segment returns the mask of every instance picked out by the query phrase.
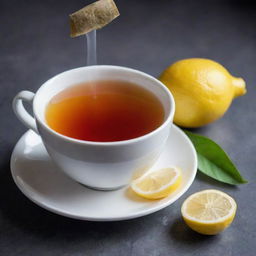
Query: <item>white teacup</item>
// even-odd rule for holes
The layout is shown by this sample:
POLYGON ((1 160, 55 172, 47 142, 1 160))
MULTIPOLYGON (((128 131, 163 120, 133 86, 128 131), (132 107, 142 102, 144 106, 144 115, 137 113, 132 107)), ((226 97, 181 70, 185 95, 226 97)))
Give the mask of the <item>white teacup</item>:
POLYGON ((116 66, 89 66, 74 69, 61 73, 44 83, 35 94, 29 91, 22 91, 13 99, 13 109, 20 121, 39 135, 44 143, 45 147, 54 163, 67 175, 78 182, 93 188, 103 190, 109 190, 116 189, 128 184, 135 172, 150 168, 157 159, 161 152, 169 135, 170 129, 174 115, 175 105, 172 95, 166 87, 159 81, 153 77, 145 73, 133 69, 116 66), (52 97, 68 87, 80 83, 95 80, 122 80, 134 83, 150 91, 159 98, 164 108, 165 114, 164 121, 161 126, 149 133, 140 137, 133 139, 115 142, 95 142, 79 140, 68 137, 56 132, 47 125, 45 118, 45 110, 48 103, 52 97), (30 102, 33 106, 33 112, 34 118, 24 109, 22 101, 30 102))

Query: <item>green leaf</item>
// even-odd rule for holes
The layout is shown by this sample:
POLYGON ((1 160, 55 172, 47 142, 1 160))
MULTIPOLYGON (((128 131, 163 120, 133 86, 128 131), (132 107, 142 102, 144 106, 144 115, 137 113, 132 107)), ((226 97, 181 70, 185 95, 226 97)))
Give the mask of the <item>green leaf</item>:
POLYGON ((230 184, 235 185, 242 184, 247 182, 241 175, 238 170, 232 162, 231 160, 221 147, 209 138, 196 134, 192 133, 188 131, 184 131, 190 139, 194 145, 197 152, 198 160, 198 169, 205 174, 219 181, 230 184))

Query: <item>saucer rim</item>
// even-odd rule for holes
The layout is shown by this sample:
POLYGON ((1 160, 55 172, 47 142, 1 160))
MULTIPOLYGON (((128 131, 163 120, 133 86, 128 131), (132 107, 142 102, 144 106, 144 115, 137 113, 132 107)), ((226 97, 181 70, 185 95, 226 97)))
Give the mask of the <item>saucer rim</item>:
MULTIPOLYGON (((42 201, 39 200, 39 198, 35 198, 32 193, 24 188, 21 183, 19 183, 15 175, 15 169, 14 165, 15 163, 14 159, 16 154, 17 148, 20 142, 28 133, 34 132, 31 130, 26 131, 20 138, 16 144, 13 150, 11 157, 10 164, 11 174, 14 181, 16 185, 23 194, 30 200, 37 205, 44 209, 56 214, 66 217, 79 220, 91 221, 102 222, 116 221, 127 220, 137 218, 151 214, 160 210, 170 205, 180 198, 189 188, 192 184, 195 178, 197 172, 197 168, 198 164, 196 151, 192 143, 185 133, 178 127, 173 124, 171 128, 172 129, 176 130, 178 134, 184 138, 187 144, 190 148, 194 161, 192 168, 192 176, 184 186, 182 190, 173 197, 166 201, 160 204, 158 204, 150 208, 137 211, 134 213, 119 215, 114 215, 113 217, 107 216, 109 217, 98 217, 84 216, 77 214, 73 214, 69 212, 61 210, 60 211, 58 207, 50 206, 42 201)), ((126 186, 120 189, 125 189, 129 186, 126 186)), ((111 194, 111 191, 106 192, 111 194)))

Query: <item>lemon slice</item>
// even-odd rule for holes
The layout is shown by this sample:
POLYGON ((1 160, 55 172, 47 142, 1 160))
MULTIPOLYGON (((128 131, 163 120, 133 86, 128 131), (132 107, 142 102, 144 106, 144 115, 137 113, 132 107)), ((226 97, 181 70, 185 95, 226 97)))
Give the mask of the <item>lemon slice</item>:
POLYGON ((230 225, 234 219, 237 207, 235 200, 227 194, 217 190, 205 190, 193 194, 186 199, 183 204, 181 208, 181 212, 184 220, 190 228, 202 234, 211 235, 217 234, 222 231, 230 225))
POLYGON ((135 193, 145 198, 150 199, 158 199, 163 198, 167 196, 178 188, 181 182, 181 172, 179 168, 173 167, 169 167, 171 168, 165 168, 150 172, 145 174, 131 183, 131 187, 135 193))

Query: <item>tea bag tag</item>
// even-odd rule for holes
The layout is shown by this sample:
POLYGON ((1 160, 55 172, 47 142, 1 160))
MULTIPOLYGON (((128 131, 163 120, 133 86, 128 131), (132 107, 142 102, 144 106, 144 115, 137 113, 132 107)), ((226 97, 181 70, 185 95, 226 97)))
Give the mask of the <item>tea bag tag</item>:
POLYGON ((99 0, 69 15, 70 19, 70 25, 71 31, 70 35, 71 37, 75 37, 86 34, 87 33, 93 30, 96 30, 102 28, 113 20, 120 15, 118 10, 113 0, 99 0))

